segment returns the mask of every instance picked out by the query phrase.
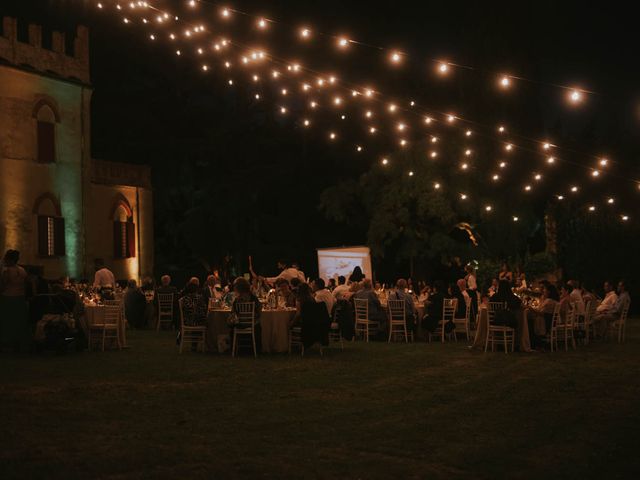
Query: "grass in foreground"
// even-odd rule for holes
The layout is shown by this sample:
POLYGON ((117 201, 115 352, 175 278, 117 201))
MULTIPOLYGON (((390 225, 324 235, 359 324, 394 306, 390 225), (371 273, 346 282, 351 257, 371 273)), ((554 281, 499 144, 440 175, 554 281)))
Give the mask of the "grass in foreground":
POLYGON ((62 357, 1 355, 0 384, 0 478, 281 478, 285 477, 334 478, 639 478, 640 466, 636 448, 640 440, 640 330, 631 323, 626 344, 598 343, 568 353, 511 355, 470 352, 463 344, 346 344, 345 352, 331 351, 321 358, 314 352, 307 357, 269 356, 233 359, 223 356, 176 352, 172 332, 130 332, 130 351, 70 354, 62 357))

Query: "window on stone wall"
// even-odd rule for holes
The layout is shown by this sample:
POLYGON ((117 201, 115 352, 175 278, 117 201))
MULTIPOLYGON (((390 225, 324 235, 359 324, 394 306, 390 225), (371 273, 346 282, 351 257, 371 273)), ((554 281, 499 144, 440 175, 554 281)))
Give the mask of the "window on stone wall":
POLYGON ((64 218, 60 215, 59 208, 53 198, 44 195, 37 203, 35 210, 37 221, 37 241, 38 255, 42 257, 57 257, 65 255, 65 225, 64 218))
POLYGON ((135 225, 132 217, 124 206, 120 205, 116 210, 113 226, 114 250, 114 258, 122 259, 136 257, 135 238, 135 225))
POLYGON ((37 160, 41 163, 52 163, 56 161, 56 144, 55 140, 56 126, 56 119, 53 111, 48 105, 44 105, 37 111, 37 160))

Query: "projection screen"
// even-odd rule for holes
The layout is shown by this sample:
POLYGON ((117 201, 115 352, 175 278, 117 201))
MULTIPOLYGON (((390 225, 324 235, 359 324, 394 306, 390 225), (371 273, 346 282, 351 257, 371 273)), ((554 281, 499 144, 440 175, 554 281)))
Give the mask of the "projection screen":
POLYGON ((357 246, 355 247, 325 248, 321 249, 317 249, 318 261, 318 268, 319 276, 326 281, 331 278, 336 278, 342 274, 347 280, 355 267, 360 266, 366 278, 372 279, 372 271, 370 253, 369 248, 364 246, 357 246))

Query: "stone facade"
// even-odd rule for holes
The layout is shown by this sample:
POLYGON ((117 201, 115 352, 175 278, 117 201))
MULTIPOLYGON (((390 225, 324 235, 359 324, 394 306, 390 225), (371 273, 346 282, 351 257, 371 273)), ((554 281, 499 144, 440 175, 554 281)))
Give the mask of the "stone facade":
POLYGON ((90 124, 90 106, 92 91, 90 84, 87 29, 79 26, 74 44, 74 56, 66 56, 64 34, 54 32, 51 51, 43 48, 40 26, 29 25, 29 44, 17 40, 17 22, 7 17, 3 21, 3 34, 0 38, 0 252, 12 248, 21 251, 21 264, 43 267, 46 279, 68 275, 75 278, 92 278, 94 259, 102 257, 118 279, 139 278, 153 273, 153 205, 149 168, 91 159, 90 124), (123 235, 121 246, 118 233, 121 226, 123 235))

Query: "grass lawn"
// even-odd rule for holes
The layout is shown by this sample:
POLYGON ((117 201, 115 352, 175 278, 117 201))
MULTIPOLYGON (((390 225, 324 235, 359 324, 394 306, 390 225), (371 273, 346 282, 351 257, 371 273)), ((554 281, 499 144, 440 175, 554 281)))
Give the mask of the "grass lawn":
POLYGON ((315 351, 307 357, 269 356, 254 359, 192 353, 176 354, 172 332, 129 332, 130 351, 35 356, 0 354, 0 478, 281 478, 285 477, 312 478, 640 478, 640 326, 631 320, 626 344, 598 343, 568 353, 490 354, 469 351, 463 344, 347 344, 345 352, 333 351, 320 358, 315 351))

